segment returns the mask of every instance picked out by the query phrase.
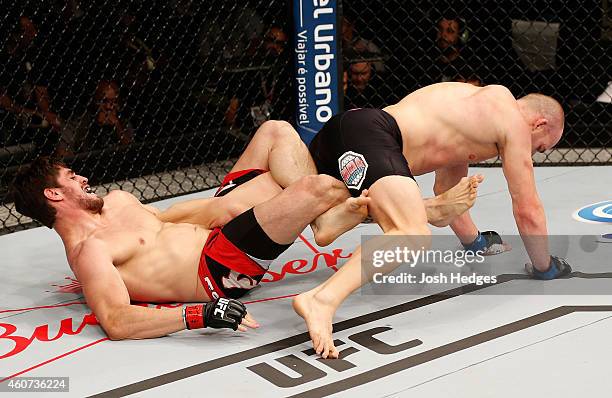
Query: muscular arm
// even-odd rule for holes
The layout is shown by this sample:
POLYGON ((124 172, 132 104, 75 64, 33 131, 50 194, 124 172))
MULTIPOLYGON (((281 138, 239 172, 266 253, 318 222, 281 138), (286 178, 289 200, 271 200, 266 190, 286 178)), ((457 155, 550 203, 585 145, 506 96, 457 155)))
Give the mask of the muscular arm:
MULTIPOLYGON (((463 166, 449 167, 436 170, 435 175, 435 181, 433 190, 435 195, 439 195, 447 191, 461 181, 461 178, 467 176, 468 168, 467 164, 463 166)), ((469 211, 467 211, 456 218, 450 225, 451 228, 462 243, 468 243, 474 241, 478 234, 478 229, 474 223, 470 216, 469 211)))
POLYGON ((531 143, 530 132, 527 125, 517 115, 516 120, 509 122, 510 128, 500 149, 501 154, 503 171, 507 181, 512 201, 513 212, 518 229, 532 263, 539 270, 545 271, 549 267, 550 259, 548 245, 546 219, 543 207, 536 189, 531 151, 531 143))
POLYGON ((182 308, 162 309, 161 310, 131 305, 127 289, 118 271, 114 266, 104 242, 93 240, 84 243, 82 248, 72 267, 75 274, 82 286, 87 303, 96 316, 102 327, 112 340, 152 338, 159 337, 185 329, 182 317, 182 308))
POLYGON ((164 211, 157 214, 158 218, 163 222, 198 224, 210 229, 211 228, 225 224, 235 216, 231 210, 224 205, 225 201, 220 198, 205 198, 176 203, 164 211))

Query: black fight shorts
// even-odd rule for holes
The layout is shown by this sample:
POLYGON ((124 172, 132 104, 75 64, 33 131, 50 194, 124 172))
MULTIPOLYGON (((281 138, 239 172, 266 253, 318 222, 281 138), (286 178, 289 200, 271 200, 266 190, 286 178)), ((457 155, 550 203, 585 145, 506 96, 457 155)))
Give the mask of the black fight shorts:
POLYGON ((386 176, 393 175, 406 176, 414 179, 407 162, 402 152, 402 136, 396 121, 390 114, 378 109, 353 109, 334 116, 327 122, 314 138, 309 146, 309 150, 317 167, 319 173, 330 175, 344 182, 349 190, 352 196, 359 196, 363 189, 367 189, 379 179, 386 176))

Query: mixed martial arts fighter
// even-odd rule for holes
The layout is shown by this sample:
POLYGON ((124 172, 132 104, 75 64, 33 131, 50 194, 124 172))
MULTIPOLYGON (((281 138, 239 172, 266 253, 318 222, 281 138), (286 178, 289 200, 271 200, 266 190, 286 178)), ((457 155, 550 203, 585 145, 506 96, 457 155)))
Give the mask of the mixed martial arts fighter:
MULTIPOLYGON (((366 188, 371 200, 368 204, 369 213, 384 231, 384 236, 410 236, 407 247, 413 250, 428 248, 431 243, 424 203, 413 176, 435 171, 434 193, 444 192, 467 175, 468 165, 500 156, 503 170, 511 197, 514 218, 532 264, 526 264, 526 271, 536 279, 554 279, 571 273, 571 268, 565 260, 549 254, 545 213, 535 185, 532 155, 552 148, 561 138, 564 126, 564 113, 560 104, 552 98, 541 94, 531 94, 517 100, 507 88, 497 85, 478 87, 462 83, 438 83, 415 91, 396 104, 381 109, 355 109, 333 116, 314 138, 309 148, 317 170, 343 180, 353 197, 366 188)), ((316 352, 324 357, 338 357, 332 338, 332 319, 337 309, 349 294, 371 279, 374 269, 364 277, 361 267, 361 253, 359 247, 340 270, 319 286, 294 298, 294 310, 305 319, 316 352)), ((450 226, 468 251, 482 251, 491 254, 509 249, 496 232, 480 232, 466 211, 451 222, 450 226)), ((384 272, 389 272, 398 265, 389 264, 384 272)))
MULTIPOLYGON (((119 190, 113 191, 101 199, 91 189, 86 178, 78 175, 62 163, 41 157, 19 172, 13 185, 13 196, 18 211, 56 230, 64 244, 69 265, 82 286, 86 301, 111 339, 158 337, 184 329, 207 327, 247 330, 258 325, 246 312, 244 305, 236 300, 258 284, 271 262, 289 246, 309 223, 315 220, 315 235, 336 236, 358 224, 367 214, 367 197, 347 198, 346 188, 342 182, 326 175, 311 175, 300 178, 283 190, 264 169, 276 169, 275 164, 283 154, 267 152, 264 164, 251 156, 256 152, 252 147, 262 138, 260 133, 225 179, 214 198, 189 201, 175 205, 163 212, 151 206, 144 205, 133 195, 119 190), (131 305, 131 301, 152 302, 207 302, 174 309, 157 310, 131 305)), ((465 179, 442 198, 430 200, 432 218, 441 223, 441 209, 447 219, 450 213, 459 214, 473 204, 477 185, 465 179)), ((308 151, 295 135, 306 155, 308 151)))

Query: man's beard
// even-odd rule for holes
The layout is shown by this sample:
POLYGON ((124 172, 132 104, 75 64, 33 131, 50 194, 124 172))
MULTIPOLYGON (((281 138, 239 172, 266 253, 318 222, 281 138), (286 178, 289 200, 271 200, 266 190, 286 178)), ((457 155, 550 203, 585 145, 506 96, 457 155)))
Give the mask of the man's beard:
POLYGON ((103 198, 97 197, 95 198, 90 198, 82 199, 80 200, 82 208, 93 213, 97 214, 101 213, 101 211, 104 205, 104 201, 103 198))

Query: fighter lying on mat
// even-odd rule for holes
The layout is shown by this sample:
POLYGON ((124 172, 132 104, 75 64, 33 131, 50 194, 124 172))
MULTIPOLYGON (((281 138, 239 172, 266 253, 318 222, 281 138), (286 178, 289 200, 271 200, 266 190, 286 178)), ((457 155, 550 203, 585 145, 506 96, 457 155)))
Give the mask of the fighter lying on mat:
MULTIPOLYGON (((413 176, 435 171, 434 193, 443 192, 466 176, 469 164, 501 156, 503 169, 511 196, 515 220, 533 265, 527 264, 527 272, 537 279, 551 279, 568 274, 572 270, 565 260, 549 255, 545 214, 536 190, 531 155, 537 151, 542 152, 553 147, 562 135, 564 123, 563 109, 555 99, 539 94, 531 94, 518 100, 504 86, 489 86, 482 88, 460 83, 442 83, 429 86, 412 93, 398 103, 383 109, 356 109, 334 116, 315 137, 309 148, 316 167, 311 165, 312 159, 303 157, 299 145, 290 140, 291 134, 268 132, 270 138, 251 143, 260 154, 291 153, 291 147, 296 148, 292 163, 285 166, 294 170, 292 177, 280 184, 288 184, 304 175, 318 171, 343 180, 353 196, 358 195, 361 189, 368 189, 370 214, 387 235, 412 235, 412 250, 430 245, 427 211, 413 176)), ((316 352, 324 357, 337 355, 332 338, 332 319, 336 310, 348 295, 363 284, 360 249, 357 249, 347 263, 325 283, 294 298, 294 308, 306 321, 316 352)), ((482 250, 490 254, 508 249, 498 234, 492 231, 480 233, 467 212, 449 224, 468 251, 482 250)), ((268 129, 287 130, 287 125, 268 124, 268 129)), ((384 271, 389 272, 394 266, 388 266, 384 271)))
MULTIPOLYGON (((346 189, 340 181, 324 175, 300 178, 284 190, 271 178, 271 174, 255 170, 240 171, 228 175, 218 193, 219 197, 202 201, 191 201, 171 207, 166 213, 142 204, 131 194, 117 190, 101 198, 90 191, 88 181, 60 163, 41 157, 19 173, 12 188, 17 210, 55 229, 62 239, 69 264, 82 286, 85 298, 108 335, 113 339, 158 337, 187 328, 213 327, 245 330, 258 325, 246 312, 244 305, 235 299, 241 296, 259 283, 270 262, 286 249, 312 220, 329 210, 317 223, 316 234, 337 235, 359 223, 367 214, 367 197, 346 199, 346 189), (149 302, 208 302, 175 309, 157 310, 131 305, 129 300, 149 302), (167 222, 181 217, 193 218, 194 222, 208 225, 167 222), (211 230, 207 226, 226 224, 211 230), (204 205, 198 210, 194 205, 204 205)), ((444 199, 429 200, 432 217, 440 223, 439 209, 457 214, 471 206, 475 197, 475 183, 464 181, 444 199)), ((244 157, 236 164, 254 168, 263 166, 256 163, 249 165, 244 157)))

